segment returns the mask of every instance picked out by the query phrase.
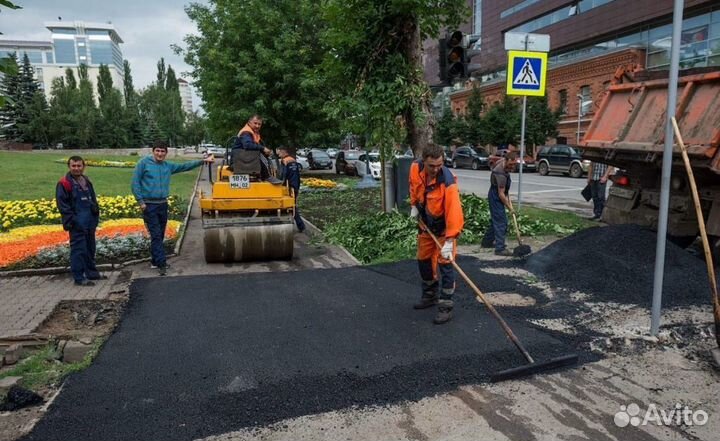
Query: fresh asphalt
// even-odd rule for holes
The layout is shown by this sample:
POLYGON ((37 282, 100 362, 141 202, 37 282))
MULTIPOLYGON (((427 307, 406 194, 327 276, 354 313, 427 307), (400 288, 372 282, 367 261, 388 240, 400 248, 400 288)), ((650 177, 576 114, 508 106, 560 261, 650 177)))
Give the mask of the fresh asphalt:
MULTIPOLYGON (((410 306, 419 297, 415 261, 387 265, 267 274, 227 275, 140 279, 134 283, 125 317, 89 369, 70 377, 43 419, 24 440, 191 440, 252 426, 264 426, 287 418, 356 406, 381 405, 413 400, 456 389, 459 385, 485 382, 491 372, 525 363, 494 320, 460 283, 455 318, 443 327, 431 324, 435 309, 416 311, 410 306)), ((510 326, 539 361, 572 351, 568 345, 514 318, 523 316, 515 311, 509 320, 510 326)), ((489 291, 511 289, 507 277, 478 272, 481 262, 465 257, 460 264, 489 291)), ((519 292, 541 299, 539 291, 524 286, 519 292)))

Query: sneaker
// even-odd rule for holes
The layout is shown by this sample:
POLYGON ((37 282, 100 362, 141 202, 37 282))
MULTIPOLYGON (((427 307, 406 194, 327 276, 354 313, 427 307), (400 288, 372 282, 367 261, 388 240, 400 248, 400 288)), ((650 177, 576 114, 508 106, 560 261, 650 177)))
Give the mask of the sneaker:
POLYGON ((168 265, 161 267, 158 268, 158 272, 160 276, 165 276, 167 273, 168 265))
POLYGON ((87 279, 92 281, 95 280, 105 280, 109 278, 105 275, 99 274, 96 276, 92 276, 87 278, 87 279))
POLYGON ((503 256, 507 257, 509 256, 513 256, 513 255, 512 251, 508 250, 506 247, 505 249, 499 250, 495 250, 494 254, 498 256, 503 256))
MULTIPOLYGON (((153 264, 151 264, 150 267, 152 269, 159 269, 160 267, 160 266, 153 264)), ((170 266, 171 265, 167 264, 163 267, 168 268, 170 268, 170 266)))
POLYGON ((77 286, 95 286, 95 284, 93 281, 86 279, 80 281, 76 281, 73 283, 77 286))
POLYGON ((588 220, 593 221, 599 221, 601 218, 601 216, 597 215, 595 215, 589 218, 588 219, 588 220))

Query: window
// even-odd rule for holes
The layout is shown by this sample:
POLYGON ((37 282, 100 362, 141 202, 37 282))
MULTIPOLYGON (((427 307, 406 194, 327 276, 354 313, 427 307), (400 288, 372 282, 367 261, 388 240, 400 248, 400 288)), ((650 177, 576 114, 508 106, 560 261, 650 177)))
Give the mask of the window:
POLYGON ((585 85, 580 87, 580 95, 582 95, 582 100, 585 101, 591 100, 592 97, 591 88, 589 85, 585 85))
MULTIPOLYGON (((565 20, 611 2, 615 0, 582 0, 578 6, 567 6, 542 16, 509 30, 511 32, 531 32, 565 20), (572 15, 570 13, 572 7, 579 9, 576 14, 572 15)), ((524 2, 510 9, 519 8, 524 2)), ((508 10, 502 12, 500 18, 504 18, 502 14, 508 11, 508 10)))
POLYGON ((54 55, 52 51, 46 51, 45 53, 45 57, 46 63, 50 64, 54 64, 54 55))
POLYGON ((482 0, 474 0, 473 7, 473 34, 481 34, 482 20, 482 0))
POLYGON ((26 53, 28 57, 31 64, 38 64, 42 63, 42 53, 38 51, 25 51, 22 56, 19 57, 19 61, 22 62, 22 58, 26 53))
POLYGON ((55 58, 57 63, 64 64, 77 64, 77 60, 75 50, 75 44, 74 40, 65 40, 57 39, 54 40, 55 52, 55 58))
POLYGON ((563 89, 558 92, 559 104, 559 109, 562 115, 567 114, 568 106, 568 94, 566 89, 563 89))
POLYGON ((110 65, 113 63, 113 48, 112 42, 108 41, 98 41, 92 40, 90 49, 92 60, 92 64, 97 65, 101 64, 110 65))

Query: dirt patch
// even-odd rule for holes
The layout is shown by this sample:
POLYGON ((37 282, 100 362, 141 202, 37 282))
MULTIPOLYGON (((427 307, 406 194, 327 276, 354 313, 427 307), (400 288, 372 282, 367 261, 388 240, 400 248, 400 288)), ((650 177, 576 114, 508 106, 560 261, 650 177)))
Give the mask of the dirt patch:
POLYGON ((126 299, 106 300, 99 300, 64 301, 59 304, 50 316, 37 330, 38 334, 64 340, 87 338, 91 339, 110 334, 119 321, 126 299))

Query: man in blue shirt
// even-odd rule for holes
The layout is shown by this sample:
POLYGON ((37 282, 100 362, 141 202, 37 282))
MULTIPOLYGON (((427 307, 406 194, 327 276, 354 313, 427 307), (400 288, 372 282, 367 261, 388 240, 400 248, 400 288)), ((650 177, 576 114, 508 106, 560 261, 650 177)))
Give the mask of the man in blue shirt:
POLYGON ((165 161, 167 154, 167 144, 163 140, 158 140, 153 144, 152 154, 140 160, 136 166, 132 181, 132 191, 143 213, 143 218, 151 239, 151 267, 158 268, 161 277, 167 273, 167 266, 163 243, 168 217, 168 199, 170 188, 170 175, 177 173, 191 170, 205 163, 211 163, 215 160, 212 155, 202 160, 191 161, 183 163, 174 163, 165 161))

